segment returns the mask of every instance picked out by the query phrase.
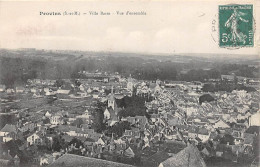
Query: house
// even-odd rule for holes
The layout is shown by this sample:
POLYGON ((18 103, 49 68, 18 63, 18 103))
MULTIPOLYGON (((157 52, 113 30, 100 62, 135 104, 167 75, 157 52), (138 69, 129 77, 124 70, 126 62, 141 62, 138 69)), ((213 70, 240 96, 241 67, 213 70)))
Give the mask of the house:
POLYGON ((109 120, 110 118, 110 113, 107 108, 106 108, 104 112, 104 119, 105 119, 109 120))
POLYGON ((45 134, 46 139, 47 143, 47 145, 52 146, 54 137, 55 137, 55 134, 45 134))
POLYGON ((150 119, 154 124, 157 120, 158 120, 159 116, 158 114, 151 114, 150 119))
POLYGON ((234 137, 234 143, 235 145, 239 145, 244 143, 244 139, 239 137, 234 137))
POLYGON ((87 90, 87 93, 91 93, 92 91, 93 90, 89 87, 87 90))
POLYGON ((56 114, 56 115, 51 116, 50 121, 51 124, 54 125, 60 125, 64 123, 63 119, 61 115, 56 114))
POLYGON ((99 98, 99 94, 101 93, 95 91, 92 95, 94 99, 95 99, 99 98))
POLYGON ((86 124, 91 124, 92 122, 92 115, 88 114, 89 113, 84 113, 84 114, 76 116, 76 119, 79 118, 83 120, 86 124))
POLYGON ((57 91, 58 94, 69 94, 70 90, 70 89, 63 88, 59 88, 57 91))
POLYGON ((216 122, 215 123, 213 126, 215 129, 227 129, 231 127, 226 123, 226 122, 221 119, 216 122))
POLYGON ((215 150, 216 152, 216 157, 219 157, 230 160, 235 161, 237 157, 234 153, 233 155, 232 148, 232 146, 222 144, 218 144, 220 145, 217 145, 215 150))
POLYGON ((175 140, 180 139, 178 137, 178 133, 177 129, 172 129, 174 130, 167 128, 165 128, 164 135, 166 139, 171 140, 175 140))
POLYGON ((188 137, 194 139, 199 136, 198 135, 199 128, 194 126, 193 127, 189 127, 188 133, 188 137))
POLYGON ((244 138, 244 145, 251 146, 253 145, 254 138, 257 136, 259 136, 260 132, 260 127, 258 126, 251 126, 244 132, 242 137, 244 138))
POLYGON ((105 144, 104 140, 100 137, 96 143, 98 145, 105 146, 105 144))
POLYGON ((50 114, 48 110, 45 115, 45 117, 50 118, 52 116, 51 113, 50 114))
POLYGON ((31 93, 36 93, 40 91, 38 88, 34 87, 30 89, 31 93))
POLYGON ((135 125, 137 127, 145 128, 144 127, 147 122, 148 122, 146 117, 144 116, 137 116, 133 117, 127 117, 121 120, 124 120, 130 122, 131 125, 135 125))
POLYGON ((9 88, 7 89, 6 90, 6 91, 8 94, 16 92, 13 90, 15 89, 9 88))
POLYGON ((32 131, 38 126, 34 123, 32 122, 27 122, 23 124, 22 125, 19 129, 21 132, 32 131))
POLYGON ((85 91, 85 88, 83 84, 82 83, 79 87, 80 91, 84 91, 83 92, 85 91))
POLYGON ((2 167, 7 166, 5 167, 9 166, 7 167, 12 166, 19 166, 20 162, 20 159, 16 154, 13 158, 10 154, 10 150, 9 149, 7 153, 5 152, 4 151, 1 155, 0 153, 0 163, 1 167, 4 166, 2 167))
POLYGON ((154 89, 154 94, 158 94, 157 95, 161 93, 163 90, 160 86, 160 85, 157 84, 154 89))
POLYGON ((43 154, 45 155, 41 156, 40 161, 40 166, 42 166, 50 164, 55 161, 55 156, 54 158, 52 154, 43 154))
POLYGON ((204 147, 201 151, 202 155, 207 156, 205 157, 210 157, 211 155, 210 151, 208 147, 204 147))
POLYGON ((36 132, 31 135, 27 137, 27 142, 28 146, 35 145, 41 145, 43 141, 42 136, 43 135, 39 132, 36 132))
POLYGON ((0 85, 0 92, 4 92, 6 88, 6 86, 4 85, 0 85))
POLYGON ((128 138, 133 138, 131 137, 136 138, 140 138, 141 136, 140 132, 138 128, 133 128, 130 130, 125 130, 123 137, 124 136, 128 138))
POLYGON ((198 131, 198 136, 202 141, 203 142, 209 141, 208 140, 210 135, 209 131, 205 128, 200 128, 198 131))
POLYGON ((235 75, 221 75, 221 80, 234 81, 235 77, 235 75))
POLYGON ((131 147, 128 147, 124 152, 124 156, 126 156, 128 158, 132 158, 136 155, 135 154, 131 147))
POLYGON ((258 113, 255 113, 249 117, 249 126, 260 126, 260 111, 256 112, 258 113))
POLYGON ((17 138, 17 132, 18 132, 16 127, 15 125, 7 124, 1 129, 0 134, 0 136, 3 137, 3 142, 7 142, 11 140, 16 140, 17 138))
POLYGON ((43 91, 44 91, 46 96, 56 95, 57 92, 55 90, 48 88, 44 88, 43 91))
POLYGON ((18 86, 20 87, 16 87, 16 93, 23 93, 25 89, 23 88, 25 87, 18 86))
POLYGON ((217 145, 215 150, 216 152, 216 157, 222 157, 224 152, 224 145, 218 144, 220 145, 217 145))

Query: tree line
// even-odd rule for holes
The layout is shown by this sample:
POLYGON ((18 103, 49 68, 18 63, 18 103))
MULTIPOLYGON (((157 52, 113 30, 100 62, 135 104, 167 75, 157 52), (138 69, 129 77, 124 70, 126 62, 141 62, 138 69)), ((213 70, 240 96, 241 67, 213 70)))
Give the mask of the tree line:
POLYGON ((154 59, 145 59, 137 57, 114 57, 112 55, 105 57, 86 57, 78 59, 66 58, 68 59, 59 59, 36 57, 38 56, 30 57, 10 57, 4 56, 0 57, 0 83, 4 84, 8 87, 13 87, 19 85, 25 85, 28 79, 32 79, 36 78, 43 79, 60 79, 83 78, 86 76, 78 74, 81 71, 95 72, 96 70, 111 73, 117 72, 124 76, 129 76, 131 73, 134 78, 142 80, 154 80, 158 79, 163 80, 197 81, 204 81, 204 79, 219 78, 223 74, 229 74, 234 73, 238 76, 251 77, 258 77, 259 68, 249 66, 240 64, 225 64, 209 65, 205 62, 195 64, 194 62, 180 63, 167 60, 168 61, 161 61, 154 59), (186 70, 186 73, 181 71, 186 70))

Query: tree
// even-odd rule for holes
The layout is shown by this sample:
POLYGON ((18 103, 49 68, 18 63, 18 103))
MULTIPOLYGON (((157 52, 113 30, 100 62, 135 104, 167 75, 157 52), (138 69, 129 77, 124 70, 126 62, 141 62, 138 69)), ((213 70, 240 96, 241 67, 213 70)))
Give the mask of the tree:
POLYGON ((63 80, 59 79, 58 80, 57 79, 55 83, 56 87, 60 87, 64 85, 65 83, 63 80))
POLYGON ((206 101, 206 102, 210 102, 216 100, 209 94, 205 94, 199 97, 199 103, 201 104, 206 101))
POLYGON ((118 115, 121 119, 121 117, 126 117, 131 116, 129 117, 142 116, 147 116, 145 117, 149 118, 149 114, 146 111, 145 103, 146 99, 145 97, 134 96, 130 97, 127 96, 122 99, 117 101, 118 106, 122 108, 124 108, 120 111, 119 111, 118 115))
POLYGON ((75 80, 74 82, 77 88, 78 87, 82 84, 81 83, 79 80, 75 80))
POLYGON ((104 104, 100 102, 98 102, 94 113, 94 118, 92 126, 95 131, 100 133, 101 132, 104 130, 105 130, 104 115, 104 104))
POLYGON ((212 84, 204 84, 202 90, 202 91, 207 92, 214 92, 215 90, 215 86, 212 84))
POLYGON ((56 135, 53 139, 52 148, 54 151, 58 151, 59 152, 62 147, 61 144, 61 138, 57 136, 56 135))
POLYGON ((84 146, 83 145, 82 141, 76 138, 73 138, 69 143, 69 145, 73 144, 74 146, 75 144, 78 149, 80 146, 84 146))
POLYGON ((130 123, 127 121, 121 121, 123 122, 118 122, 111 127, 108 127, 107 133, 108 135, 112 135, 112 133, 116 135, 114 136, 121 137, 125 131, 126 130, 130 130, 131 128, 130 123))
POLYGON ((220 140, 220 141, 221 144, 225 144, 234 145, 234 137, 233 136, 229 134, 225 134, 220 140))
POLYGON ((72 125, 78 127, 79 129, 84 122, 82 118, 77 118, 72 124, 72 125))
POLYGON ((256 135, 255 137, 254 135, 253 146, 253 150, 255 157, 259 156, 260 150, 260 135, 256 135))

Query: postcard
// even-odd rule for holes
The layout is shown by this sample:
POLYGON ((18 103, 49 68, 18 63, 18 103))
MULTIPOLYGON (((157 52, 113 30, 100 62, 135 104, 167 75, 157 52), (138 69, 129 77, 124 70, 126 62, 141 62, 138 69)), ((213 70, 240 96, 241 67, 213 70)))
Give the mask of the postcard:
POLYGON ((247 166, 254 167, 260 166, 260 112, 259 107, 260 87, 260 1, 250 0, 171 0, 147 0, 139 1, 135 0, 119 1, 83 0, 79 1, 57 0, 18 1, 0 0, 0 151, 0 166, 36 167, 40 166, 55 167, 78 167, 82 166, 95 167, 111 166, 166 167, 186 166, 199 167, 247 166))

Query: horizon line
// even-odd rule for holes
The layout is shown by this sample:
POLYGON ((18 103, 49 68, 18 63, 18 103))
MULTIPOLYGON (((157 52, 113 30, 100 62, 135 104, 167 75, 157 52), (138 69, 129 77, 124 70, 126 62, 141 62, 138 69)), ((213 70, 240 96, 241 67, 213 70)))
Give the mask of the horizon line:
POLYGON ((85 52, 104 53, 114 53, 133 54, 143 54, 149 56, 179 56, 177 55, 184 56, 200 57, 207 58, 216 58, 218 57, 214 57, 204 56, 207 55, 218 55, 222 58, 227 55, 231 56, 232 58, 236 57, 240 59, 243 58, 243 59, 252 58, 256 58, 260 59, 260 57, 257 53, 255 54, 241 54, 231 53, 233 54, 225 53, 191 53, 177 52, 169 53, 143 52, 122 51, 111 51, 99 50, 101 51, 93 50, 89 50, 71 49, 53 49, 35 48, 31 47, 21 48, 4 48, 0 47, 0 50, 13 50, 30 49, 34 49, 40 51, 40 50, 49 51, 68 51, 81 52, 85 52), (243 55, 245 55, 246 57, 239 57, 243 55), (249 57, 248 58, 247 56, 251 56, 249 57), (195 55, 197 56, 194 56, 195 55))

